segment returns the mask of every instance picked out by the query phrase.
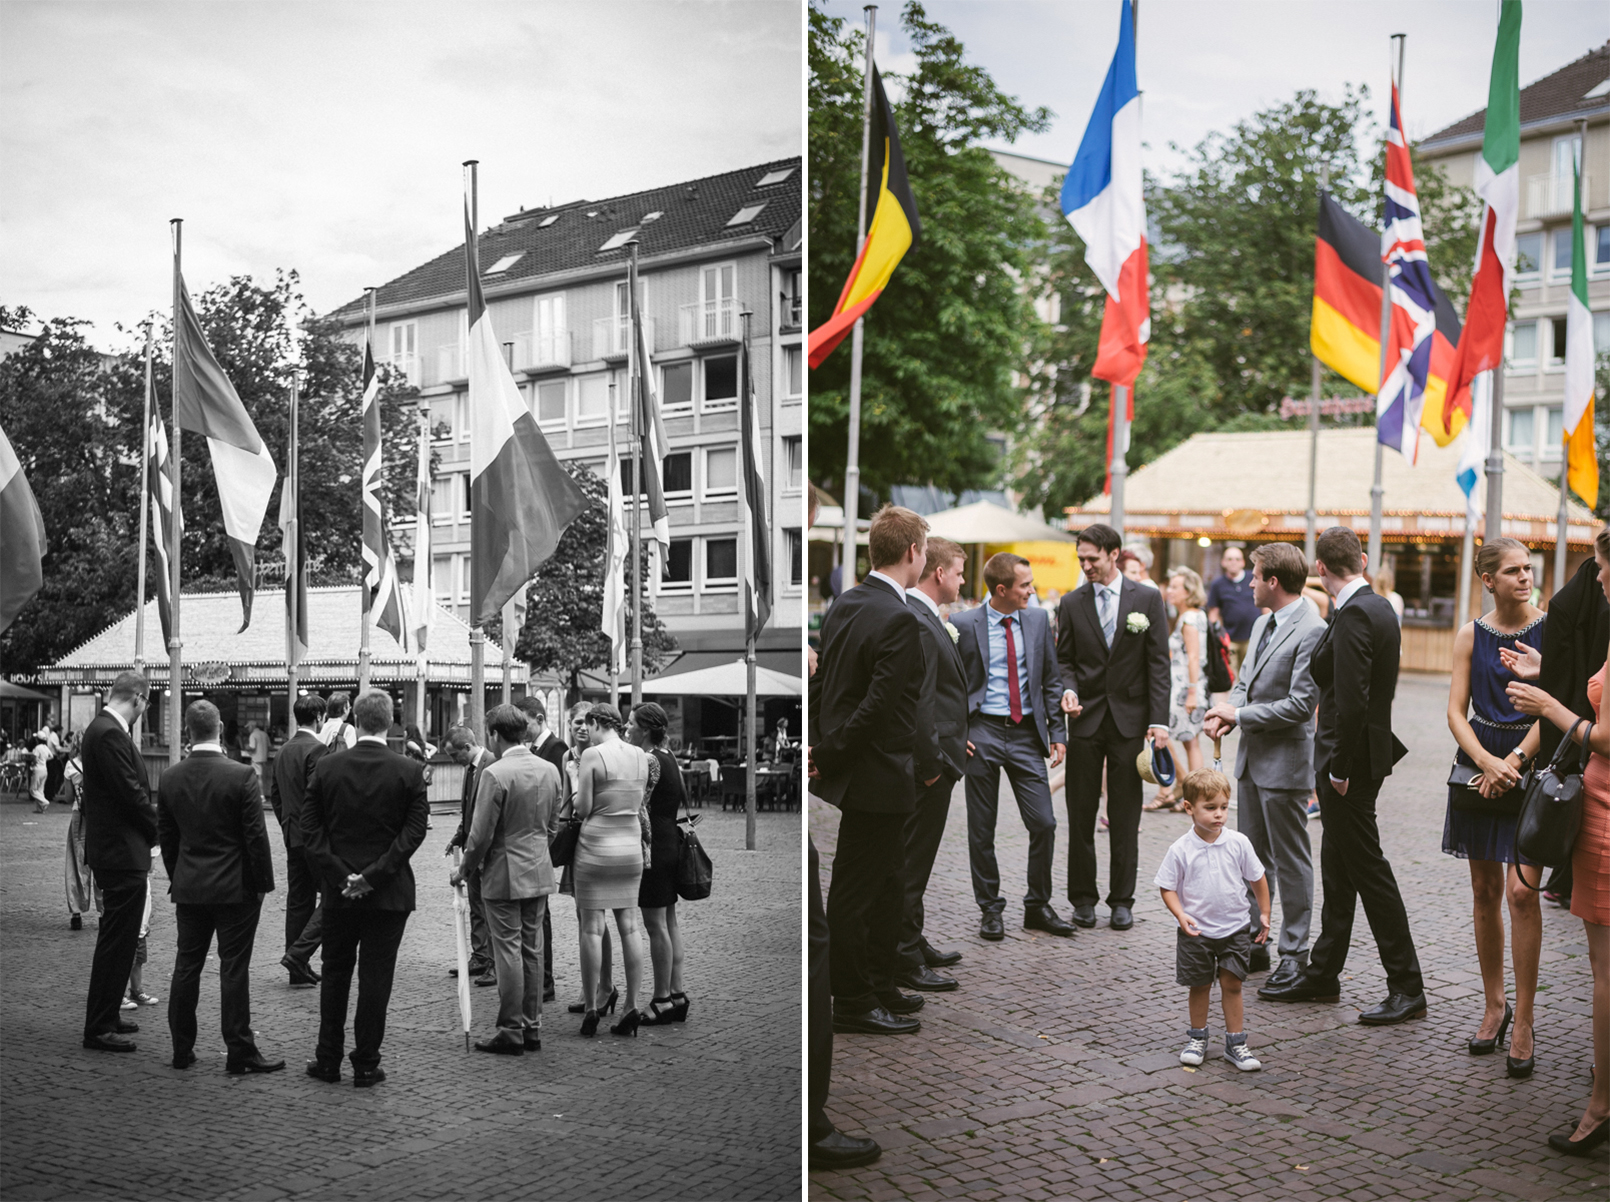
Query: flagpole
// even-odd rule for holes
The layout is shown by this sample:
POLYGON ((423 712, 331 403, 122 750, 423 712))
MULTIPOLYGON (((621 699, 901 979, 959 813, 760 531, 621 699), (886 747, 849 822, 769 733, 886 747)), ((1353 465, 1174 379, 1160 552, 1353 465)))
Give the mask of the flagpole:
POLYGON ((299 373, 293 367, 289 392, 289 431, 286 480, 283 487, 290 490, 290 501, 288 507, 285 587, 287 591, 287 612, 289 625, 287 643, 288 726, 294 731, 296 724, 294 713, 299 683, 299 659, 297 653, 300 627, 299 598, 302 571, 298 451, 299 373))
MULTIPOLYGON (((745 758, 747 766, 745 803, 746 823, 746 850, 756 850, 756 785, 758 765, 756 753, 756 624, 752 616, 759 613, 756 592, 754 528, 756 517, 748 501, 749 493, 746 485, 744 492, 744 527, 740 545, 747 566, 740 578, 750 582, 748 601, 744 611, 746 631, 746 709, 745 758)), ((749 329, 752 311, 746 310, 740 314, 743 324, 743 370, 740 374, 740 387, 745 393, 740 399, 740 415, 749 412, 749 419, 741 422, 740 438, 750 443, 753 435, 748 420, 759 421, 753 410, 751 379, 752 367, 749 351, 749 329)))
MULTIPOLYGON (((1379 573, 1382 556, 1383 496, 1383 447, 1379 434, 1379 397, 1387 383, 1389 342, 1391 318, 1391 264, 1383 257, 1382 268, 1382 297, 1380 339, 1380 369, 1377 393, 1377 420, 1367 565, 1372 577, 1379 573)), ((1390 39, 1398 42, 1397 72, 1391 83, 1398 89, 1398 99, 1401 104, 1401 85, 1407 34, 1393 34, 1390 39)))
MULTIPOLYGON (((642 702, 642 587, 647 582, 640 579, 641 526, 642 466, 641 390, 643 365, 639 353, 640 339, 637 283, 638 241, 634 238, 629 243, 628 269, 630 340, 628 363, 628 384, 632 454, 631 531, 628 556, 632 623, 630 647, 631 705, 634 711, 642 702)), ((612 413, 609 418, 613 422, 617 416, 612 413)))
MULTIPOLYGON (((1310 453, 1308 503, 1306 517, 1304 559, 1311 569, 1316 554, 1317 538, 1317 470, 1321 401, 1321 365, 1317 356, 1313 356, 1311 366, 1311 402, 1308 420, 1310 453)), ((1321 165, 1320 205, 1328 190, 1329 161, 1325 160, 1321 165)))
MULTIPOLYGON (((1129 411, 1132 387, 1112 384, 1110 396, 1112 433, 1111 457, 1108 466, 1110 507, 1109 522, 1122 538, 1126 519, 1125 488, 1127 477, 1127 453, 1130 436, 1129 411)), ((1138 59, 1138 0, 1131 0, 1131 16, 1138 59)))
POLYGON ((181 354, 182 330, 180 299, 182 283, 182 219, 170 219, 173 241, 173 332, 172 411, 171 476, 173 495, 170 544, 171 602, 169 649, 169 720, 167 734, 170 766, 180 762, 183 708, 181 618, 182 601, 180 588, 181 570, 180 554, 182 501, 181 482, 182 461, 181 448, 182 436, 176 402, 181 354))
MULTIPOLYGON (((141 442, 141 482, 137 502, 139 517, 139 550, 137 564, 137 590, 135 646, 133 669, 137 674, 145 675, 145 611, 146 599, 149 473, 151 442, 150 432, 153 377, 153 328, 148 326, 145 353, 145 380, 141 442)), ((143 718, 136 718, 130 731, 137 747, 142 737, 143 718)))
MULTIPOLYGON (((514 628, 517 612, 515 595, 504 605, 502 612, 501 669, 501 703, 506 705, 512 703, 512 647, 518 631, 514 628)), ((521 591, 526 587, 522 584, 521 591)))
MULTIPOLYGON (((1557 591, 1564 585, 1568 552, 1569 495, 1569 445, 1572 431, 1565 428, 1564 417, 1566 410, 1562 408, 1562 438, 1559 486, 1560 494, 1554 562, 1553 591, 1557 591)), ((1577 119, 1578 143, 1576 169, 1574 173, 1574 212, 1583 211, 1581 192, 1581 167, 1586 141, 1586 119, 1577 119)))
MULTIPOLYGON (((417 683, 415 709, 415 721, 422 736, 427 731, 428 635, 430 621, 434 611, 434 587, 426 587, 424 613, 414 616, 414 621, 424 629, 426 637, 419 639, 420 644, 417 661, 417 683)), ((428 398, 422 396, 419 401, 419 449, 420 463, 428 473, 430 430, 430 403, 428 398)), ((428 551, 422 556, 419 541, 416 537, 414 575, 416 583, 421 579, 420 573, 425 572, 424 580, 428 586, 432 584, 430 573, 432 568, 428 551)))
MULTIPOLYGON (((859 448, 863 346, 864 342, 864 318, 858 318, 853 326, 849 392, 848 442, 843 501, 845 555, 841 577, 841 591, 847 590, 856 583, 858 545, 857 534, 859 490, 859 448)), ((873 53, 877 5, 864 5, 867 24, 863 89, 863 132, 858 209, 857 259, 865 248, 867 215, 866 193, 870 154, 873 53)))
MULTIPOLYGON (((472 596, 470 648, 471 652, 471 693, 466 721, 478 739, 484 741, 485 685, 485 636, 480 617, 473 609, 478 599, 472 596)), ((473 262, 478 273, 478 260, 474 253, 478 236, 478 160, 466 160, 463 165, 470 171, 470 224, 466 260, 467 272, 473 262)), ((467 278, 467 293, 466 306, 470 305, 469 282, 467 278)), ((468 418, 473 431, 475 417, 469 413, 468 418)), ((467 387, 466 400, 471 395, 467 387)))

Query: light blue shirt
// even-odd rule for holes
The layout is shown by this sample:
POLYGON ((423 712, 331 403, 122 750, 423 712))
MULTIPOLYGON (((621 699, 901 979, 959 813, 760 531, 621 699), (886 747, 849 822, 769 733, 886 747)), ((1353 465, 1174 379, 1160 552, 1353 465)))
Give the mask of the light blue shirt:
POLYGON ((1008 616, 1013 620, 1012 634, 1016 651, 1020 699, 1023 715, 1034 713, 1029 682, 1026 643, 1022 620, 1027 610, 1008 615, 1001 613, 987 602, 984 607, 988 640, 988 658, 986 688, 981 713, 1008 716, 1010 711, 1005 631, 1001 624, 1008 616))

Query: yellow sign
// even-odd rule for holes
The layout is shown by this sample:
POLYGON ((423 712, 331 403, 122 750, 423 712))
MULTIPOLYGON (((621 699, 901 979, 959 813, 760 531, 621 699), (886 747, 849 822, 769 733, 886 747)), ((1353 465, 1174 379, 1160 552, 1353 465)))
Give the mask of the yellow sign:
POLYGON ((1077 587, 1081 581, 1076 542, 1029 541, 1003 544, 987 544, 984 549, 985 558, 1003 551, 1015 553, 1027 559, 1032 567, 1035 591, 1043 598, 1049 589, 1055 589, 1064 594, 1077 587))

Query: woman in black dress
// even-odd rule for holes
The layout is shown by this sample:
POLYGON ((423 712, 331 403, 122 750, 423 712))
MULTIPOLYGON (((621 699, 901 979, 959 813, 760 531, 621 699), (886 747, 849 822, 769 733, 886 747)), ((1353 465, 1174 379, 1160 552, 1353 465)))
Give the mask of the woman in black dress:
POLYGON ((643 703, 632 711, 626 733, 629 741, 649 754, 650 768, 647 801, 651 831, 651 858, 641 880, 638 902, 648 930, 655 992, 641 1025, 661 1025, 685 1021, 690 1004, 682 988, 683 948, 676 915, 676 876, 679 847, 677 816, 685 797, 680 769, 674 757, 664 748, 668 723, 666 712, 656 703, 643 703))

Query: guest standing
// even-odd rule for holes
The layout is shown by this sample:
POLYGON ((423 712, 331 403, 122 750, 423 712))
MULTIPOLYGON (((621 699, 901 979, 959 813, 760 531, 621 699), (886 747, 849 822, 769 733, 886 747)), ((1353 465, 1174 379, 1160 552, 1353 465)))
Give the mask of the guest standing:
POLYGON ((1221 555, 1221 575, 1214 578, 1206 593, 1207 615, 1209 621, 1220 623, 1231 640, 1232 671, 1238 672, 1245 657, 1253 621, 1259 616, 1260 610, 1256 603, 1244 553, 1240 547, 1232 545, 1225 547, 1221 555))
MULTIPOLYGON (((1169 638, 1171 702, 1170 709, 1170 736, 1183 748, 1186 774, 1203 769, 1204 759, 1201 743, 1202 726, 1211 700, 1207 691, 1206 669, 1209 655, 1208 620, 1202 609, 1205 597, 1200 577, 1193 569, 1183 567, 1170 570, 1164 595, 1175 616, 1169 638)), ((1171 790, 1163 789, 1149 806, 1153 809, 1163 808, 1171 802, 1171 790)), ((1183 799, 1172 808, 1183 810, 1183 799)))
POLYGON ((32 749, 33 763, 30 774, 30 795, 35 804, 34 813, 41 814, 47 811, 50 803, 47 785, 52 754, 49 744, 36 736, 37 740, 32 749))
MULTIPOLYGON (((446 741, 449 756, 465 769, 461 789, 461 823, 443 851, 449 856, 454 849, 465 847, 472 824, 480 775, 496 758, 479 744, 475 730, 460 724, 449 731, 446 741)), ((485 914, 482 904, 479 873, 471 873, 466 876, 470 922, 471 948, 468 963, 469 974, 478 986, 490 986, 496 983, 485 914)), ((454 966, 447 974, 456 978, 459 970, 454 966)))
POLYGON ((637 900, 647 929, 654 984, 649 1013, 643 1016, 642 1025, 665 1025, 686 1020, 690 1003, 683 989, 684 950, 677 918, 677 866, 680 844, 677 817, 686 800, 679 764, 664 746, 669 720, 660 704, 643 703, 632 710, 626 733, 627 740, 647 754, 651 761, 647 804, 651 835, 651 859, 643 874, 637 900))
POLYGON ((319 984, 320 976, 311 966, 311 957, 322 941, 323 917, 317 874, 305 851, 301 825, 301 814, 309 777, 327 749, 317 734, 327 706, 315 692, 296 697, 292 710, 298 729, 276 757, 270 779, 270 802, 281 827, 286 853, 287 888, 285 926, 285 950, 279 964, 287 970, 292 986, 311 986, 319 984))
POLYGON ((158 841, 156 811, 150 799, 144 764, 129 732, 146 708, 149 686, 144 675, 123 672, 114 680, 105 708, 86 728, 81 754, 84 767, 82 814, 85 832, 85 860, 100 884, 103 903, 87 996, 83 1043, 86 1049, 132 1053, 137 1045, 122 1036, 138 1031, 137 1024, 120 1019, 120 1006, 135 958, 152 859, 151 851, 158 841))
POLYGON ((93 906, 99 912, 99 892, 95 887, 93 874, 85 862, 83 822, 81 808, 83 771, 82 762, 78 754, 73 754, 65 767, 63 787, 68 790, 72 798, 64 867, 64 882, 70 917, 70 930, 82 930, 82 915, 93 906))
MULTIPOLYGON (((579 787, 580 757, 589 745, 589 729, 585 718, 592 708, 591 702, 577 702, 566 713, 571 739, 571 745, 561 764, 566 793, 561 818, 568 819, 574 815, 574 807, 579 787)), ((613 984, 612 938, 606 922, 601 938, 600 967, 596 995, 588 995, 584 990, 577 1001, 568 1005, 568 1013, 581 1014, 594 1007, 601 1014, 613 1012, 618 1001, 618 991, 613 984)), ((558 892, 575 898, 574 861, 562 870, 558 892)), ((581 915, 578 907, 577 914, 578 934, 581 926, 581 915)))
MULTIPOLYGON (((559 802, 562 808, 568 789, 564 765, 568 748, 547 726, 545 707, 536 696, 527 695, 516 700, 514 704, 527 718, 526 744, 534 754, 554 765, 560 783, 559 802)), ((556 996, 553 972, 552 899, 543 909, 544 1002, 553 1001, 556 996)))
POLYGON ((337 691, 332 693, 327 702, 327 716, 318 736, 329 748, 336 749, 338 742, 342 748, 350 749, 356 744, 357 732, 350 715, 350 695, 344 691, 337 691))
POLYGON ((1545 615, 1531 603, 1533 575, 1529 550, 1517 540, 1501 537, 1485 541, 1474 559, 1483 586, 1494 599, 1494 611, 1463 626, 1456 635, 1447 719, 1458 745, 1458 763, 1481 770, 1478 791, 1450 785, 1442 844, 1443 852, 1469 861, 1476 949, 1485 992, 1485 1011, 1475 1037, 1466 1044, 1471 1055, 1492 1054, 1514 1022, 1507 1062, 1510 1077, 1530 1076, 1533 1066, 1533 1017, 1542 934, 1540 896, 1519 878, 1516 866, 1527 863, 1515 847, 1520 777, 1538 741, 1532 720, 1513 705, 1505 689, 1515 678, 1500 659, 1500 649, 1541 646, 1545 615), (1511 923, 1516 999, 1512 1009, 1505 993, 1503 905, 1506 895, 1511 923))

